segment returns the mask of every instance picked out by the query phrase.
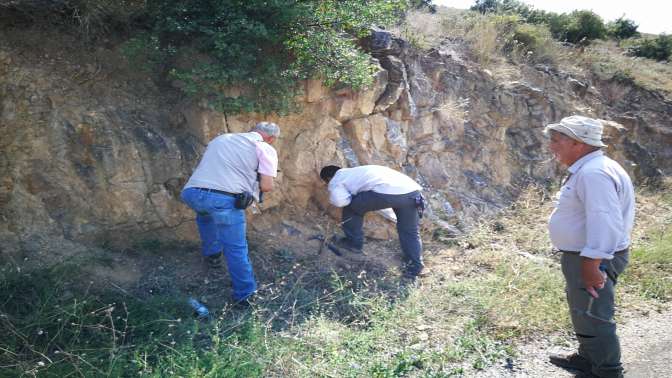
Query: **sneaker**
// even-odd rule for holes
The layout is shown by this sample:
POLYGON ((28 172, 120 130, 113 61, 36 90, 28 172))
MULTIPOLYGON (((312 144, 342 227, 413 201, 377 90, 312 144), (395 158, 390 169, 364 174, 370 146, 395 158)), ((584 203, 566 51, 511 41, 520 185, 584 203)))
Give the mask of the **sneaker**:
POLYGON ((577 370, 581 372, 590 374, 592 366, 591 362, 587 358, 576 353, 570 354, 550 354, 549 357, 550 362, 555 365, 563 368, 577 370))
POLYGON ((359 254, 363 254, 363 251, 361 247, 359 248, 355 247, 350 240, 346 237, 333 237, 329 243, 331 245, 335 247, 340 250, 345 250, 350 252, 359 254))
POLYGON ((210 268, 220 268, 222 265, 223 258, 223 254, 224 253, 220 252, 219 253, 212 255, 206 256, 207 263, 210 268))

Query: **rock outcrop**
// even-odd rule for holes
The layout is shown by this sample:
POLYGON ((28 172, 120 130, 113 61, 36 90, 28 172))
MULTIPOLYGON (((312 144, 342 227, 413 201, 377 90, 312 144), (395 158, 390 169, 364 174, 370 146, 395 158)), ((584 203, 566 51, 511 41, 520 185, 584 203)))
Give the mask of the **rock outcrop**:
MULTIPOLYGON (((330 211, 318 173, 323 165, 381 164, 403 171, 423 185, 432 206, 427 222, 455 233, 465 223, 506 206, 527 183, 550 183, 558 172, 546 148, 543 125, 578 112, 614 121, 608 132, 609 153, 627 165, 639 181, 672 173, 672 103, 659 94, 623 86, 624 96, 608 100, 604 93, 613 83, 600 82, 588 77, 577 77, 543 66, 522 68, 520 81, 499 82, 488 72, 445 46, 429 51, 417 51, 385 31, 376 31, 367 42, 381 66, 372 88, 359 92, 331 91, 316 80, 306 81, 301 113, 284 117, 249 114, 231 116, 219 113, 200 103, 183 102, 150 84, 135 82, 143 78, 121 68, 125 64, 114 49, 79 54, 80 62, 68 55, 67 43, 54 47, 21 45, 11 34, 0 43, 0 247, 2 254, 15 255, 44 247, 45 240, 97 243, 125 243, 144 238, 195 239, 192 213, 179 200, 179 193, 209 139, 220 133, 245 131, 262 118, 277 122, 283 129, 276 146, 280 157, 279 189, 267 197, 264 207, 265 216, 251 223, 253 229, 268 230, 283 219, 310 225, 316 220, 303 218, 307 210, 330 211)), ((390 238, 385 219, 372 216, 368 224, 370 236, 390 238)))

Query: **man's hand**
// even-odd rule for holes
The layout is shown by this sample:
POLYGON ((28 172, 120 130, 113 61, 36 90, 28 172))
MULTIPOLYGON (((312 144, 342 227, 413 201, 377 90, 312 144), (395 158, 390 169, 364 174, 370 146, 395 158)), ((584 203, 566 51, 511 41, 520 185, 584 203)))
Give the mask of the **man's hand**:
POLYGON ((606 273, 599 269, 601 259, 594 259, 583 257, 581 265, 581 276, 587 292, 595 298, 599 297, 597 291, 604 287, 606 280, 606 273))

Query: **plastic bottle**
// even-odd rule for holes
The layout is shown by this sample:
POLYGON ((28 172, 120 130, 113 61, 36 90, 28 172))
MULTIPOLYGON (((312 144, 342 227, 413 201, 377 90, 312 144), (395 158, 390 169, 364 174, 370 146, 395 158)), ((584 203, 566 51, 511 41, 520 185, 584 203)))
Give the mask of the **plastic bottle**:
POLYGON ((199 319, 200 318, 208 318, 209 316, 209 311, 206 306, 201 303, 195 299, 190 297, 188 300, 189 305, 191 306, 196 313, 199 319))

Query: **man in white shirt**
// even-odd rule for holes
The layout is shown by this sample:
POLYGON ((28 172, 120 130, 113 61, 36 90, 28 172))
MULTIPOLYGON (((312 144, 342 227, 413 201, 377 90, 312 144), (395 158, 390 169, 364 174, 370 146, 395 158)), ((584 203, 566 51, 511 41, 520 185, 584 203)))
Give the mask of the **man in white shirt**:
POLYGON ((560 366, 581 371, 584 377, 623 377, 623 369, 621 364, 620 347, 614 320, 614 285, 628 263, 628 250, 634 219, 634 190, 629 176, 618 163, 604 155, 600 148, 606 146, 601 142, 603 127, 599 120, 578 116, 572 116, 545 127, 545 133, 550 136, 550 149, 560 163, 568 168, 568 176, 557 195, 555 208, 550 217, 548 227, 553 246, 562 252, 561 263, 566 283, 566 291, 573 327, 579 343, 578 352, 568 355, 550 355, 550 362, 560 366))
POLYGON ((247 305, 251 296, 256 292, 257 285, 248 256, 248 246, 246 238, 246 228, 245 209, 253 199, 259 200, 260 193, 273 191, 273 181, 277 174, 278 159, 276 150, 270 145, 279 137, 280 129, 275 123, 259 122, 249 133, 232 133, 219 135, 209 143, 199 164, 184 187, 181 196, 184 202, 196 212, 196 220, 202 243, 202 253, 213 268, 219 268, 223 255, 226 260, 233 288, 233 297, 235 302, 242 305, 247 305))
POLYGON ((363 224, 363 218, 366 212, 388 208, 392 208, 397 218, 397 229, 402 250, 407 261, 404 273, 407 278, 414 278, 421 274, 424 267, 422 259, 422 246, 419 230, 419 219, 424 208, 424 199, 421 194, 422 187, 409 177, 397 171, 383 166, 369 165, 350 168, 341 168, 333 165, 322 168, 320 175, 321 179, 328 184, 328 189, 330 193, 330 202, 335 206, 343 208, 342 213, 342 228, 346 237, 332 241, 338 247, 347 249, 356 253, 361 253, 364 241, 363 224))

